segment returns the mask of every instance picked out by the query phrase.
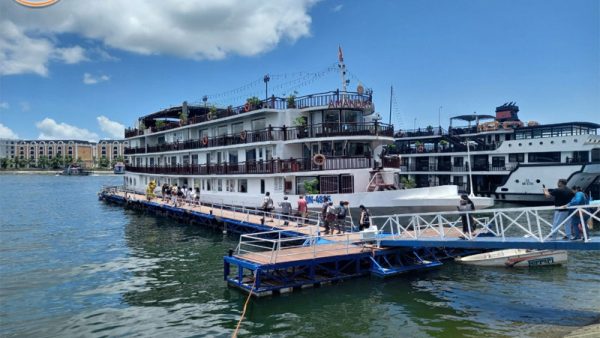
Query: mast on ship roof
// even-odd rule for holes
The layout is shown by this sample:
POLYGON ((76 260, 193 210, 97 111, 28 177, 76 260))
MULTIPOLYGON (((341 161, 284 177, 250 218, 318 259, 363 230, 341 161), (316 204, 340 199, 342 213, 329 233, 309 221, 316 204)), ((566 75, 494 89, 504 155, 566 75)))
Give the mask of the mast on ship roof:
POLYGON ((390 86, 390 97, 389 114, 389 119, 388 124, 390 124, 391 126, 392 114, 392 108, 393 90, 393 86, 390 86))
POLYGON ((346 92, 347 87, 346 74, 346 69, 343 58, 343 52, 341 46, 338 46, 338 69, 339 67, 342 83, 342 92, 346 92))

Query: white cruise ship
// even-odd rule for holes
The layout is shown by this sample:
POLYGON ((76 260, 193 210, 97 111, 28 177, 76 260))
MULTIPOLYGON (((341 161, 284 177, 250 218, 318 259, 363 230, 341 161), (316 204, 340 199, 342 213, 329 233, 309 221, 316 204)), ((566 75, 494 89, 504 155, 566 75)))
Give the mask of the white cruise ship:
MULTIPOLYGON (((366 90, 359 84, 355 92, 346 92, 345 68, 340 48, 339 67, 342 79, 342 90, 283 98, 272 96, 260 101, 257 97, 249 98, 245 104, 237 107, 218 108, 207 104, 189 105, 185 102, 181 105, 153 113, 138 119, 138 127, 124 131, 130 148, 125 149, 126 159, 125 187, 143 193, 150 181, 198 188, 203 202, 256 208, 260 206, 266 192, 270 192, 276 206, 286 195, 294 207, 300 195, 305 195, 309 208, 319 208, 325 196, 335 201, 348 201, 353 209, 363 204, 375 212, 405 212, 455 210, 459 199, 457 186, 449 184, 432 187, 410 188, 412 182, 402 182, 398 166, 387 168, 392 162, 380 157, 385 147, 394 143, 394 126, 380 123, 372 102, 372 92, 366 90)), ((478 209, 493 206, 493 199, 473 197, 478 209)))
POLYGON ((518 117, 519 107, 514 103, 510 102, 496 108, 495 115, 464 115, 451 118, 448 130, 438 127, 430 127, 414 130, 401 130, 396 132, 394 145, 388 148, 388 154, 397 154, 396 160, 388 156, 388 160, 398 166, 405 175, 415 180, 418 187, 425 187, 452 184, 459 186, 461 190, 471 191, 478 196, 489 196, 502 201, 542 204, 551 202, 543 196, 543 186, 554 189, 559 178, 568 179, 568 187, 580 186, 587 191, 591 191, 594 198, 599 198, 600 174, 600 137, 597 133, 600 125, 592 122, 571 122, 542 125, 535 121, 523 122, 518 117), (451 124, 456 121, 461 121, 463 125, 458 127, 451 124))

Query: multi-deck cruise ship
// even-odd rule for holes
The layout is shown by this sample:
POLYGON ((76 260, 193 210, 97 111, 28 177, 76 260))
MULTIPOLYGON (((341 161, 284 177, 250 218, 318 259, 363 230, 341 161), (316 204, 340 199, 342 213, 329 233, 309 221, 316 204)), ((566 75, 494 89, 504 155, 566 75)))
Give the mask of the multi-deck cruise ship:
MULTIPOLYGON (((382 157, 385 147, 394 143, 394 127, 379 122, 379 114, 375 114, 371 90, 366 90, 359 84, 355 92, 347 92, 346 69, 340 47, 338 65, 342 81, 342 90, 297 97, 293 95, 286 98, 266 97, 264 101, 252 96, 243 106, 219 108, 205 104, 191 105, 185 103, 138 118, 138 127, 124 131, 130 147, 125 150, 126 162, 125 187, 142 193, 152 179, 160 185, 166 183, 198 189, 202 202, 251 207, 260 207, 265 193, 269 191, 276 204, 286 196, 293 205, 303 194, 310 208, 319 208, 326 196, 333 201, 348 201, 353 209, 362 204, 377 212, 394 212, 454 210, 459 202, 458 188, 454 185, 415 188, 413 182, 402 182, 398 167, 386 168, 395 163, 382 157)), ((493 199, 485 197, 474 198, 475 205, 480 208, 493 206, 493 199)))
POLYGON ((554 188, 559 178, 568 179, 568 187, 581 186, 598 198, 600 179, 600 137, 597 133, 600 124, 589 122, 572 122, 543 125, 533 121, 523 122, 518 117, 519 107, 514 103, 510 102, 496 108, 495 115, 464 115, 451 118, 448 130, 432 126, 422 129, 397 131, 394 145, 387 149, 389 154, 397 154, 397 159, 387 159, 398 166, 403 174, 415 180, 418 187, 454 184, 467 191, 479 196, 491 196, 497 200, 517 202, 545 203, 550 202, 543 196, 543 187, 554 188), (455 121, 461 121, 463 126, 452 126, 455 121))
MULTIPOLYGON (((410 211, 454 210, 459 201, 457 187, 453 185, 407 189, 403 185, 397 168, 386 168, 387 161, 379 157, 384 147, 394 143, 394 131, 391 125, 380 123, 373 111, 372 94, 359 87, 357 92, 338 91, 286 98, 252 99, 242 106, 222 108, 186 104, 159 111, 140 118, 138 128, 125 130, 128 142, 125 186, 136 191, 144 191, 150 180, 200 189, 201 201, 250 207, 260 207, 265 192, 270 192, 275 204, 286 195, 293 204, 300 195, 305 195, 310 208, 320 207, 326 195, 336 201, 349 201, 352 208, 361 204, 373 208, 391 208, 393 212, 410 211)), ((475 204, 483 208, 494 204, 491 198, 477 198, 475 204)))

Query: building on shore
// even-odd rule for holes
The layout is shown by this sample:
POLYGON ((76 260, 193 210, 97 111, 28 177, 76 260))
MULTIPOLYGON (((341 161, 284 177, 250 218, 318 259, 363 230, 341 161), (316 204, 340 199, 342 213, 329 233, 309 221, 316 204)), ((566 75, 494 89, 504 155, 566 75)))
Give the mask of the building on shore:
POLYGON ((123 160, 124 156, 124 148, 129 142, 125 140, 101 140, 97 142, 93 142, 81 140, 30 140, 0 139, 0 159, 8 159, 14 162, 19 162, 18 167, 43 167, 52 166, 53 160, 60 159, 61 166, 68 162, 81 162, 84 166, 89 168, 100 167, 107 167, 115 162, 123 160))

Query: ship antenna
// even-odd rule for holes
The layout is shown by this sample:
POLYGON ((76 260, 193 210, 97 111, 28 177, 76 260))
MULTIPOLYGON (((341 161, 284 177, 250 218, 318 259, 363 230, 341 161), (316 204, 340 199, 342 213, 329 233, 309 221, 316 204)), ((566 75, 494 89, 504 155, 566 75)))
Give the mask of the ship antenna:
POLYGON ((338 46, 338 69, 339 67, 342 83, 342 92, 346 92, 347 87, 346 76, 346 67, 344 63, 343 56, 343 52, 341 46, 338 46))

